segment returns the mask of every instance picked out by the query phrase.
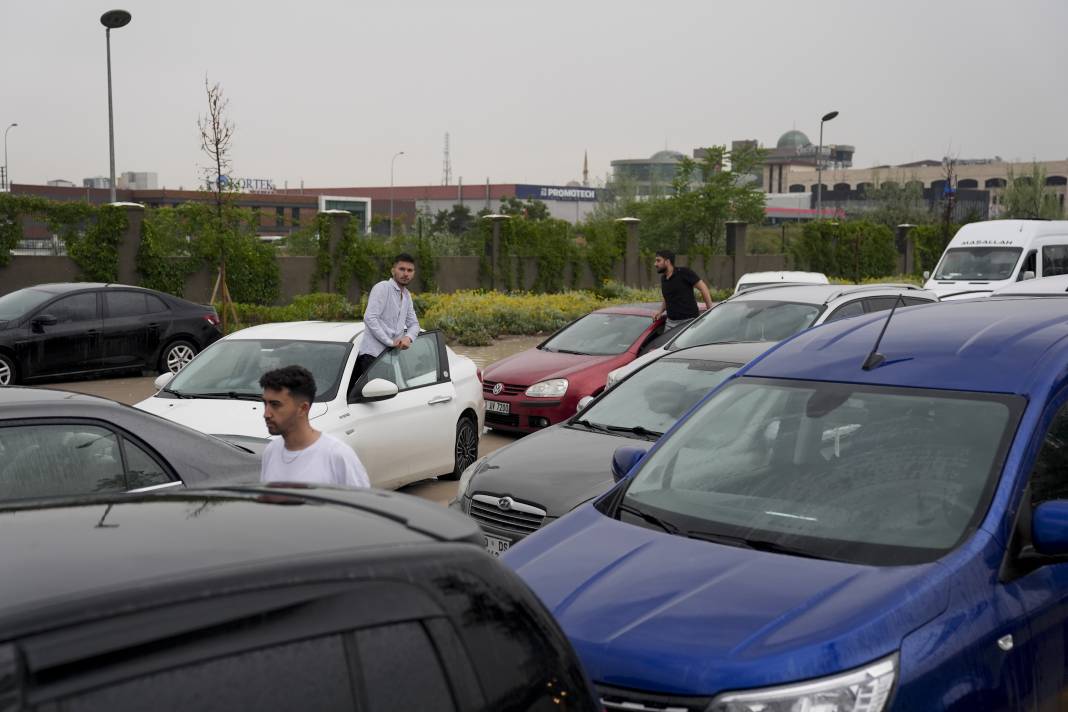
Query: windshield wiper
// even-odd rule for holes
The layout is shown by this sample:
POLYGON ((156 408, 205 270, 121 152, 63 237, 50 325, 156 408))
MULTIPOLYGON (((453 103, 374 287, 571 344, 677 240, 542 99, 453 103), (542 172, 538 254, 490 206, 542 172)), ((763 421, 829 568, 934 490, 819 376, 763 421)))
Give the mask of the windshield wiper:
POLYGON ((607 425, 606 429, 613 432, 619 432, 630 433, 644 437, 650 437, 656 439, 662 436, 662 432, 650 430, 641 426, 633 426, 629 427, 621 426, 607 425))
POLYGON ((164 392, 173 395, 178 398, 190 398, 194 396, 175 390, 166 387, 161 390, 164 392))
POLYGON ((570 422, 573 423, 571 424, 584 426, 592 430, 600 432, 609 432, 609 429, 603 425, 591 422, 587 419, 579 419, 570 422))
POLYGON ((565 349, 561 349, 557 348, 559 349, 555 349, 555 352, 576 355, 590 355, 588 353, 573 350, 565 349))
POLYGON ((837 560, 832 557, 815 554, 808 550, 783 544, 769 540, 753 539, 699 531, 686 531, 688 537, 721 544, 765 552, 787 554, 804 558, 823 560, 837 560))
POLYGON ((247 400, 258 402, 262 400, 262 394, 244 393, 233 391, 227 392, 184 393, 179 397, 191 398, 220 399, 247 400))
POLYGON ((623 511, 633 515, 648 523, 652 524, 659 527, 669 534, 676 535, 681 533, 679 528, 675 525, 665 520, 659 518, 649 513, 631 506, 621 503, 618 507, 618 511, 623 511))

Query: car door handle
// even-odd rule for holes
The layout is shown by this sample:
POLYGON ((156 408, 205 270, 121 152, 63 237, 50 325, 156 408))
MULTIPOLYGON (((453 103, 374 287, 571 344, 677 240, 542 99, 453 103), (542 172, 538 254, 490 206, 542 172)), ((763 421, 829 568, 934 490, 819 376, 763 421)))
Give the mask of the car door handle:
POLYGON ((438 396, 433 398, 428 401, 428 405, 432 405, 450 402, 452 400, 452 396, 446 395, 438 396))

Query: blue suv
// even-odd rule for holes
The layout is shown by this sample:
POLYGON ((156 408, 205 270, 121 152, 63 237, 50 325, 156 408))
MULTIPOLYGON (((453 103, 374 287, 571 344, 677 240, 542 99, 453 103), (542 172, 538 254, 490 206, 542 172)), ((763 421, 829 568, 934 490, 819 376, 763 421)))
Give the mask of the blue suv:
POLYGON ((629 447, 616 452, 612 466, 622 481, 608 494, 522 541, 504 557, 549 606, 574 644, 607 709, 666 709, 716 712, 1061 709, 1068 694, 1068 298, 987 300, 920 306, 830 324, 801 334, 744 368, 708 396, 646 453, 629 447))

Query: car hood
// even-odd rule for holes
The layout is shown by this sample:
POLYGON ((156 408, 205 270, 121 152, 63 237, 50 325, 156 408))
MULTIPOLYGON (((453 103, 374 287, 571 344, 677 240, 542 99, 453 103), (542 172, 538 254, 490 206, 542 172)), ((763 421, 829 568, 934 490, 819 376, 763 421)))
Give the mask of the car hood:
POLYGON ((652 447, 653 443, 620 436, 570 428, 561 424, 536 432, 490 454, 478 474, 474 475, 468 488, 468 495, 481 492, 498 496, 510 496, 517 500, 536 505, 544 509, 550 517, 562 516, 580 504, 607 491, 614 484, 611 472, 611 457, 616 448, 627 445, 652 447))
POLYGON ((530 385, 540 381, 552 378, 565 378, 575 372, 585 370, 593 366, 609 364, 630 356, 626 353, 611 355, 583 355, 554 352, 533 348, 498 361, 485 369, 483 373, 486 380, 519 385, 530 385))
POLYGON ((906 635, 941 613, 949 603, 947 589, 926 583, 937 563, 916 566, 874 567, 761 552, 684 538, 607 518, 589 504, 512 546, 504 558, 546 603, 576 648, 591 679, 604 684, 674 694, 711 695, 726 689, 749 689, 828 675, 859 666, 897 650, 906 635))
MULTIPOLYGON (((261 403, 243 400, 162 398, 153 396, 136 404, 135 407, 205 433, 216 435, 244 438, 265 439, 270 437, 263 419, 263 407, 261 403)), ((312 420, 328 411, 328 403, 314 403, 310 413, 312 420)), ((240 443, 247 446, 247 442, 240 443)))

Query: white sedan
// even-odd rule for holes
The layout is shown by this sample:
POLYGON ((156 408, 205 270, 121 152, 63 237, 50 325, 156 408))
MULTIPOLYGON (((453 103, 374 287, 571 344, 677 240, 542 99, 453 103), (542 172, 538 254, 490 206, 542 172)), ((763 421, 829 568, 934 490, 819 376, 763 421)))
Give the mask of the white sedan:
POLYGON ((307 368, 314 375, 318 389, 311 411, 312 426, 353 446, 366 468, 373 486, 390 489, 433 476, 457 476, 477 458, 478 441, 484 422, 484 404, 478 370, 471 360, 448 349, 440 332, 422 332, 408 350, 387 350, 357 379, 353 372, 363 327, 361 322, 295 322, 255 326, 234 333, 212 344, 176 375, 164 374, 155 382, 160 391, 135 406, 208 434, 266 441, 270 437, 264 424, 259 377, 266 371, 293 364, 307 368))

